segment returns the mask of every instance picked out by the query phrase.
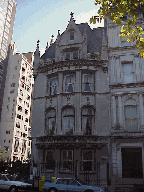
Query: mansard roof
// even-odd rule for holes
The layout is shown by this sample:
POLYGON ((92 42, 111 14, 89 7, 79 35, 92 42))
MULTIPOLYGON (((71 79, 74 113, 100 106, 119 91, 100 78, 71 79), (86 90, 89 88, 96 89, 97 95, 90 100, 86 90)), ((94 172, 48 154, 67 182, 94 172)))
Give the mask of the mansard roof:
MULTIPOLYGON (((92 30, 88 24, 89 23, 83 23, 79 24, 75 24, 78 26, 79 30, 83 36, 85 28, 86 26, 87 40, 87 51, 88 53, 99 52, 100 54, 101 50, 102 38, 103 33, 103 29, 104 27, 95 28, 92 30)), ((55 58, 56 42, 56 40, 47 50, 41 57, 43 59, 51 58, 55 58)), ((59 36, 63 37, 61 36, 65 33, 64 32, 59 36)))
POLYGON ((46 59, 50 58, 52 58, 50 59, 55 58, 55 53, 56 45, 56 41, 51 45, 50 46, 47 50, 41 57, 42 59, 46 59))

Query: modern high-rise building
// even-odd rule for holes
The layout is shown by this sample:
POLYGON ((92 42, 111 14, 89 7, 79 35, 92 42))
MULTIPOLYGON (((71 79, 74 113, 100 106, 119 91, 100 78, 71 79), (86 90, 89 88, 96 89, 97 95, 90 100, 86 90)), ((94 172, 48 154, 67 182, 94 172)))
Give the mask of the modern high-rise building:
POLYGON ((11 43, 13 32, 14 23, 16 11, 16 4, 15 0, 0 0, 0 119, 1 117, 1 111, 2 107, 3 99, 5 84, 7 69, 9 53, 9 47, 11 43))
POLYGON ((30 113, 31 115, 31 100, 33 85, 32 65, 33 63, 33 52, 23 53, 23 54, 15 52, 15 44, 13 44, 10 49, 9 59, 8 63, 6 79, 2 109, 1 117, 0 132, 1 137, 0 142, 1 148, 5 147, 7 152, 8 156, 12 161, 19 160, 23 162, 27 160, 30 156, 31 152, 31 142, 29 139, 31 132, 30 113))
POLYGON ((0 7, 0 57, 3 59, 5 59, 7 55, 7 52, 9 44, 11 43, 13 31, 14 22, 16 11, 16 4, 15 0, 1 0, 0 7))

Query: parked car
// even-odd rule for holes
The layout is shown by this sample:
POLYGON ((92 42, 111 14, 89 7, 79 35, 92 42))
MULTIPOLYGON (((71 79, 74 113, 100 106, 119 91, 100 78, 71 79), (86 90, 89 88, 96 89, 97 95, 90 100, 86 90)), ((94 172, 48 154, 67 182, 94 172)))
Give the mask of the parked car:
POLYGON ((42 187, 42 192, 60 192, 64 191, 71 192, 103 192, 103 189, 99 187, 95 186, 86 185, 81 181, 77 179, 69 178, 57 178, 54 183, 47 182, 45 183, 43 189, 42 187))
POLYGON ((18 190, 22 190, 27 191, 31 189, 32 189, 32 184, 26 183, 20 181, 16 181, 11 175, 5 174, 0 174, 0 190, 8 190, 10 192, 17 192, 18 190))

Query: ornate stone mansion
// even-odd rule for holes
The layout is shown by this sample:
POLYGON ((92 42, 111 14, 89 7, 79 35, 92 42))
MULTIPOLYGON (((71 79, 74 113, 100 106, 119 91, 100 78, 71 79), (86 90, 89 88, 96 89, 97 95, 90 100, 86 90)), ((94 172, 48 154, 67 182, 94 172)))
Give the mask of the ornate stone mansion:
POLYGON ((119 37, 120 27, 113 23, 107 18, 104 23, 104 27, 98 28, 92 30, 87 23, 76 24, 71 12, 71 17, 66 29, 62 34, 58 33, 56 41, 46 48, 45 52, 40 58, 39 44, 38 40, 36 50, 34 54, 34 79, 35 77, 33 100, 32 133, 32 157, 33 167, 37 167, 37 174, 49 177, 53 176, 60 177, 76 177, 84 181, 89 184, 101 186, 106 189, 110 187, 110 191, 118 191, 122 188, 127 189, 131 189, 134 183, 142 183, 144 175, 144 76, 144 61, 139 55, 139 53, 134 43, 129 43, 119 37))

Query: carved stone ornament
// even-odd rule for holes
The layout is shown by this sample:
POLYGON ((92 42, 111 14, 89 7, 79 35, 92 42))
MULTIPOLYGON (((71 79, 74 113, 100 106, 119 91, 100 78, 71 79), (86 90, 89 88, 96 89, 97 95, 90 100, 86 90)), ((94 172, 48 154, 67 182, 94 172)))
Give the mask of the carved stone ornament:
POLYGON ((68 104, 70 101, 70 96, 68 94, 67 99, 68 104))
POLYGON ((116 146, 117 150, 119 151, 121 147, 120 148, 120 143, 117 143, 116 146))
POLYGON ((102 64, 102 68, 104 72, 107 72, 108 70, 108 63, 106 62, 102 64))
POLYGON ((87 105, 90 105, 90 100, 89 102, 90 98, 88 96, 87 99, 87 105))
POLYGON ((139 57, 140 55, 141 54, 138 53, 134 54, 134 57, 139 57))
POLYGON ((52 104, 52 98, 49 99, 51 104, 52 104))
POLYGON ((44 67, 44 62, 45 61, 41 60, 39 62, 39 67, 44 67))

